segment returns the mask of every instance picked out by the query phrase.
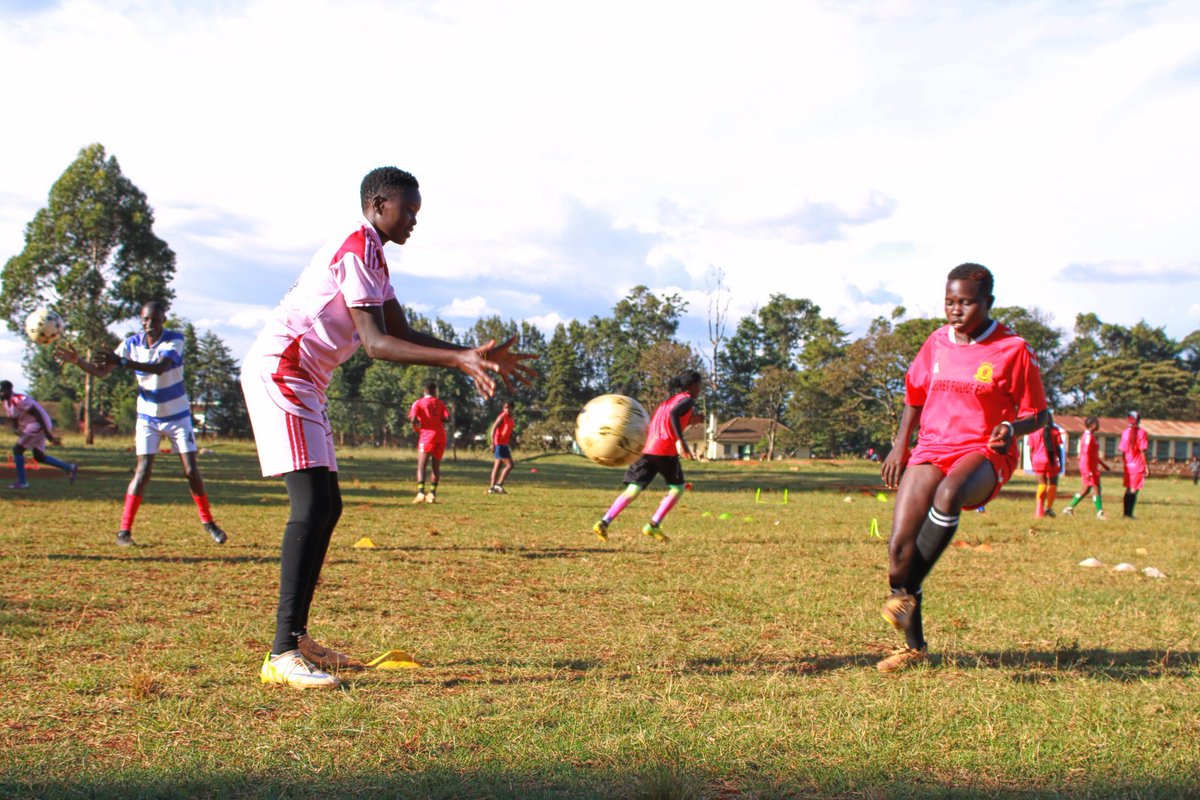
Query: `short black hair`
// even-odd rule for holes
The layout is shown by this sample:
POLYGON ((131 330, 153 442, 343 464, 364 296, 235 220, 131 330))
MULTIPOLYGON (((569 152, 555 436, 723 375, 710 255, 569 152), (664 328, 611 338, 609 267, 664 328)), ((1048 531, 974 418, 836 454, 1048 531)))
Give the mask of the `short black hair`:
POLYGON ((362 208, 366 208, 377 195, 388 198, 404 194, 408 188, 419 189, 419 184, 416 178, 409 172, 393 167, 380 167, 371 171, 363 178, 360 188, 360 197, 362 208))
POLYGON ((700 372, 695 370, 684 370, 671 379, 670 385, 671 391, 681 391, 692 384, 702 380, 702 376, 700 372))
POLYGON ((967 262, 959 265, 952 269, 947 277, 947 281, 962 280, 973 280, 981 283, 984 294, 989 297, 994 296, 994 279, 992 273, 985 267, 979 264, 967 262))
POLYGON ((436 394, 438 390, 438 385, 437 381, 433 380, 427 380, 424 385, 424 390, 431 394, 436 394))
POLYGON ((1089 416, 1085 418, 1085 427, 1090 426, 1094 424, 1098 424, 1099 420, 1096 416, 1089 416))
POLYGON ((157 313, 161 314, 165 317, 168 310, 166 304, 160 300, 154 299, 146 302, 142 305, 142 309, 150 309, 152 313, 157 313))
POLYGON ((0 393, 11 393, 13 390, 13 385, 11 381, 5 380, 0 380, 0 393))

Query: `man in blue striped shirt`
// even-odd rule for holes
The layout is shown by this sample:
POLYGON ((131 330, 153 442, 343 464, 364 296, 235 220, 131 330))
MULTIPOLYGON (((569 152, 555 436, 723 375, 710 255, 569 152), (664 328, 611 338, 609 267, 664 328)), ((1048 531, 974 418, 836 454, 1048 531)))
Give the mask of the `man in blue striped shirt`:
POLYGON ((94 363, 85 362, 71 347, 58 348, 55 355, 62 361, 76 364, 90 374, 100 378, 107 377, 117 367, 134 371, 138 386, 136 434, 137 468, 127 490, 121 524, 115 544, 125 546, 133 545, 132 526, 150 477, 155 456, 162 438, 168 440, 179 454, 203 527, 217 544, 223 544, 228 536, 214 521, 197 461, 190 405, 183 378, 184 337, 180 332, 165 330, 166 306, 160 301, 150 301, 142 307, 140 318, 144 332, 128 337, 113 353, 99 352, 94 363))

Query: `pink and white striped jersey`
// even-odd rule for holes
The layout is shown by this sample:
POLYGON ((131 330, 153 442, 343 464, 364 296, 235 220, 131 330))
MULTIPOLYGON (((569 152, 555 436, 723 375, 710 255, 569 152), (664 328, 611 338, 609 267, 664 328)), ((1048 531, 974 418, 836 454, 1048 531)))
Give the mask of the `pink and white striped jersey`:
POLYGON ((395 297, 380 239, 373 226, 364 217, 349 231, 330 240, 317 252, 278 306, 247 355, 244 368, 272 378, 268 385, 277 402, 283 401, 297 413, 319 412, 326 402, 325 391, 335 368, 351 357, 361 344, 348 308, 378 306, 395 297))

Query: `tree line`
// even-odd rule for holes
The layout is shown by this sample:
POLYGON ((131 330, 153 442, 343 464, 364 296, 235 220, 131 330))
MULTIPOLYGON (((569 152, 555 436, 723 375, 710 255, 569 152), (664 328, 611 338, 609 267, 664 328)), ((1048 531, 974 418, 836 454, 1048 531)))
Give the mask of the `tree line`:
MULTIPOLYGON (((406 413, 429 377, 439 380, 441 397, 451 409, 455 444, 466 446, 484 435, 504 399, 514 400, 518 443, 529 449, 567 448, 579 408, 590 398, 610 391, 637 397, 650 409, 666 395, 669 378, 685 369, 699 369, 708 377, 700 408, 703 418, 762 417, 773 421, 767 449, 785 454, 809 447, 814 454, 833 456, 887 448, 902 410, 905 371, 924 340, 944 320, 908 317, 903 306, 871 322, 865 333, 855 338, 811 300, 776 294, 731 326, 723 272, 712 271, 708 289, 708 336, 705 344, 681 342, 677 331, 688 304, 678 295, 636 286, 605 315, 558 324, 549 336, 532 324, 490 316, 461 332, 440 318, 409 312, 412 326, 465 346, 518 336, 518 349, 539 355, 540 380, 489 400, 480 399, 463 374, 371 360, 361 351, 337 370, 329 388, 331 423, 343 440, 391 445, 413 441, 406 413)), ((96 144, 86 147, 51 188, 49 202, 26 227, 24 250, 7 261, 0 276, 0 313, 15 332, 31 309, 49 304, 65 317, 70 335, 85 349, 116 347, 111 328, 132 320, 146 299, 171 300, 176 255, 153 231, 153 212, 145 195, 122 174, 117 161, 96 144)), ((1148 418, 1200 419, 1200 330, 1179 341, 1142 321, 1130 327, 1102 321, 1094 314, 1079 314, 1069 337, 1039 308, 995 307, 993 316, 1021 333, 1038 356, 1052 408, 1060 412, 1117 416, 1134 407, 1148 418)), ((187 320, 174 318, 167 324, 185 334, 187 390, 204 415, 204 429, 229 437, 250 435, 234 358, 217 333, 197 331, 187 320)), ((133 427, 136 392, 131 373, 122 371, 99 383, 78 370, 62 370, 46 348, 28 348, 24 366, 34 396, 80 406, 89 432, 93 410, 122 427, 133 427)))

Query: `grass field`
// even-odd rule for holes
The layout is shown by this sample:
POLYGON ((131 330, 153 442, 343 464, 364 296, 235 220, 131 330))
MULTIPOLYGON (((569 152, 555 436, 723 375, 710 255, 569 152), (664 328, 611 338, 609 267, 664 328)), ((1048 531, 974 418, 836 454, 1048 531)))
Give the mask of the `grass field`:
MULTIPOLYGON (((125 797, 735 798, 748 797, 1187 797, 1200 793, 1200 490, 1180 480, 1153 480, 1143 493, 1137 521, 1097 521, 1091 514, 1033 522, 1032 482, 1020 477, 984 514, 965 514, 957 540, 926 583, 925 613, 933 663, 905 674, 880 675, 872 665, 900 641, 878 616, 886 587, 886 539, 892 503, 876 499, 877 471, 866 463, 691 465, 694 488, 666 521, 670 544, 655 543, 639 532, 662 493, 657 485, 618 520, 602 544, 588 530, 619 488, 620 473, 563 456, 518 461, 507 496, 484 495, 490 460, 446 460, 439 506, 412 506, 412 454, 346 449, 341 472, 346 508, 318 590, 310 629, 319 640, 363 658, 404 647, 426 666, 418 670, 346 672, 342 691, 308 692, 260 685, 257 671, 272 635, 280 536, 288 509, 281 481, 258 479, 252 444, 222 443, 200 459, 216 515, 231 541, 218 548, 201 529, 175 456, 161 456, 135 529, 136 549, 112 544, 133 459, 124 442, 87 448, 70 439, 56 454, 85 466, 73 488, 54 469, 37 470, 24 494, 0 488, 0 797, 125 797), (1160 568, 1165 580, 1111 571, 1118 561, 1160 568), (1099 570, 1076 566, 1089 555, 1110 566, 1099 570), (351 547, 362 535, 374 539, 376 550, 351 547), (867 535, 876 517, 884 538, 867 535)), ((1109 514, 1120 516, 1120 478, 1106 478, 1109 514)))

